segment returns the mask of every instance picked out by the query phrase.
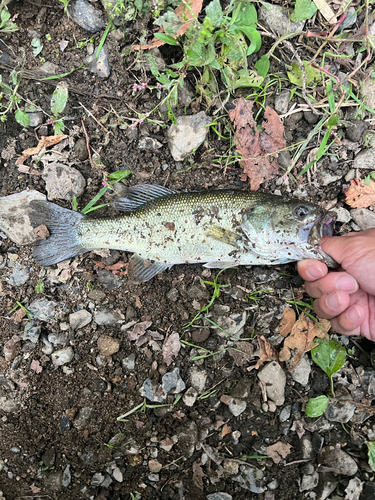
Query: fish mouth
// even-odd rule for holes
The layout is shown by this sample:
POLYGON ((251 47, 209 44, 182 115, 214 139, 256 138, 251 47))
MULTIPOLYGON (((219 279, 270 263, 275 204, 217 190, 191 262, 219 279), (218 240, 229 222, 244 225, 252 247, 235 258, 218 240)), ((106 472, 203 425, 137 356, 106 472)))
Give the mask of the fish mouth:
POLYGON ((322 250, 320 246, 320 242, 323 236, 332 236, 334 228, 335 223, 337 218, 337 214, 333 211, 329 211, 324 214, 316 220, 309 234, 308 239, 308 243, 315 247, 321 257, 323 262, 329 267, 337 267, 338 263, 330 256, 322 250))

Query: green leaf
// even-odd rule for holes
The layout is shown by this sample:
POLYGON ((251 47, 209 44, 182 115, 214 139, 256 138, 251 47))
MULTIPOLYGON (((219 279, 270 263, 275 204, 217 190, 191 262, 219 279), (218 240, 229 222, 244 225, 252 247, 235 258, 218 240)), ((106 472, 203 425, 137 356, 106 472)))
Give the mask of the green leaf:
POLYGON ((206 15, 209 19, 211 23, 211 25, 215 28, 220 26, 223 19, 223 14, 222 9, 220 4, 220 0, 213 0, 207 5, 206 10, 206 15))
POLYGON ((238 71, 232 70, 228 65, 221 70, 221 75, 222 79, 226 86, 232 90, 232 91, 238 88, 249 87, 259 87, 263 83, 264 77, 260 76, 254 71, 243 69, 238 71))
POLYGON ((115 180, 115 182, 118 182, 124 179, 129 176, 132 172, 133 171, 127 170, 121 170, 117 171, 108 175, 108 178, 115 180))
POLYGON ((165 32, 169 35, 176 35, 178 30, 182 25, 183 24, 178 17, 173 11, 168 11, 164 13, 164 14, 154 21, 154 24, 164 28, 165 32))
MULTIPOLYGON (((306 86, 312 86, 316 83, 321 81, 322 77, 320 71, 319 71, 311 66, 310 62, 302 61, 305 67, 306 81, 306 86)), ((292 64, 292 71, 287 73, 290 81, 295 85, 302 87, 302 73, 300 69, 298 64, 292 64)))
POLYGON ((68 86, 66 82, 60 82, 57 86, 53 93, 51 101, 51 110, 54 116, 56 117, 64 111, 68 98, 68 86))
POLYGON ((65 128, 64 123, 62 119, 61 119, 54 122, 54 127, 55 135, 58 135, 63 134, 65 128))
POLYGON ((1 28, 4 27, 9 20, 11 16, 11 15, 6 7, 1 11, 1 28))
POLYGON ((345 347, 341 345, 338 341, 334 340, 328 341, 324 339, 318 339, 316 341, 320 344, 311 351, 313 361, 331 378, 334 373, 341 369, 344 364, 346 360, 347 353, 345 347))
POLYGON ((157 33, 156 32, 155 37, 170 45, 177 46, 178 44, 176 40, 171 36, 164 33, 157 33))
POLYGON ((42 280, 38 280, 36 287, 36 291, 39 295, 39 293, 43 293, 44 289, 44 282, 42 280))
POLYGON ((326 410, 328 405, 329 399, 326 395, 322 395, 316 398, 310 398, 306 406, 305 411, 306 415, 312 418, 318 417, 322 415, 325 411, 326 410))
POLYGON ((255 63, 255 69, 257 70, 258 74, 264 78, 265 78, 268 72, 270 64, 269 57, 268 57, 264 55, 255 63))
POLYGON ((251 43, 247 51, 247 55, 251 55, 252 53, 256 52, 260 49, 261 45, 261 37, 260 35, 254 27, 250 26, 240 26, 239 28, 249 39, 251 43))
POLYGON ((314 15, 317 10, 317 8, 313 1, 309 0, 296 0, 294 11, 290 16, 290 21, 297 22, 309 19, 314 15))
POLYGON ((41 52, 43 48, 43 44, 42 44, 40 39, 38 38, 33 38, 31 42, 31 46, 33 47, 33 53, 35 57, 41 52))
POLYGON ((17 111, 15 114, 15 118, 18 123, 24 127, 28 127, 30 124, 30 116, 26 113, 22 111, 19 109, 17 109, 17 111))
POLYGON ((234 24, 238 26, 248 26, 252 24, 257 24, 257 12, 253 4, 249 2, 240 2, 233 16, 234 20, 234 24))
POLYGON ((375 441, 369 441, 371 442, 366 442, 368 449, 368 459, 369 465, 374 472, 375 470, 375 441))

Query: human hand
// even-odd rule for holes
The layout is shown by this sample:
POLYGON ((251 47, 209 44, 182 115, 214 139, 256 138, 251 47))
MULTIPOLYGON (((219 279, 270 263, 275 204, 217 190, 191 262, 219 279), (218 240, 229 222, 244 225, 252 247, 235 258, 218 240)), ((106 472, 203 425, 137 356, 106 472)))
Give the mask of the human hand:
POLYGON ((375 342, 375 227, 364 231, 349 233, 343 236, 337 237, 324 236, 320 244, 323 250, 338 262, 340 267, 333 271, 328 272, 327 266, 320 261, 308 259, 297 263, 299 275, 306 281, 306 292, 314 298, 314 310, 318 316, 330 319, 333 328, 336 332, 347 335, 361 335, 375 342))

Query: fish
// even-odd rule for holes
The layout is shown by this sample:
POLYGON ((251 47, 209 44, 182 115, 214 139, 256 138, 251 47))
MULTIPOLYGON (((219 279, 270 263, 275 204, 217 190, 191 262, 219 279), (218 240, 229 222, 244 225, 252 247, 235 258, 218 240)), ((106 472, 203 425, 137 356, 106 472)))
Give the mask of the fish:
POLYGON ((108 217, 84 215, 61 207, 53 203, 39 200, 30 201, 30 221, 34 228, 45 224, 51 235, 34 243, 33 256, 36 263, 42 266, 48 266, 98 248, 122 250, 133 253, 128 265, 128 274, 136 283, 146 282, 173 265, 199 263, 209 268, 224 268, 243 265, 270 265, 283 264, 309 258, 321 260, 331 267, 336 267, 337 263, 318 246, 323 235, 332 235, 336 217, 335 212, 323 210, 318 204, 270 194, 230 189, 180 192, 159 185, 138 185, 129 188, 125 198, 119 198, 112 206, 122 212, 120 216, 108 217))

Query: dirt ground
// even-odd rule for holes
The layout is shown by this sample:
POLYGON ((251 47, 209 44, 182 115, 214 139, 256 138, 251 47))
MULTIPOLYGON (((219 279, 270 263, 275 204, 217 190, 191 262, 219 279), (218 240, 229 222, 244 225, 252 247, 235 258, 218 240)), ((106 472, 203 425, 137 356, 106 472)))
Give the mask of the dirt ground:
MULTIPOLYGON (((40 322, 41 336, 35 345, 22 341, 20 351, 10 363, 0 358, 0 395, 2 403, 11 401, 10 412, 0 407, 0 488, 6 500, 27 499, 145 499, 203 500, 211 493, 224 492, 236 499, 289 499, 322 498, 299 488, 308 463, 318 467, 317 457, 324 437, 324 446, 339 445, 360 464, 357 477, 367 485, 374 477, 366 461, 366 445, 354 435, 374 425, 373 418, 348 426, 333 421, 321 428, 303 414, 307 400, 329 391, 328 377, 313 364, 309 382, 304 388, 287 374, 284 404, 271 412, 266 403, 255 370, 247 371, 248 364, 238 366, 228 352, 194 361, 196 354, 221 351, 227 341, 206 323, 205 330, 185 326, 211 297, 214 288, 201 284, 201 279, 212 281, 218 272, 198 265, 178 265, 142 285, 129 284, 126 277, 104 268, 121 261, 127 263, 130 256, 120 251, 105 257, 92 252, 77 258, 65 277, 41 268, 33 262, 31 245, 17 246, 2 232, 0 251, 0 337, 2 346, 14 335, 22 335, 29 320, 12 321, 10 312, 20 301, 26 309, 35 300, 47 299, 57 304, 53 318, 40 322), (144 402, 139 390, 147 377, 157 384, 165 373, 177 368, 188 388, 192 369, 205 373, 204 396, 189 407, 180 401, 174 406, 175 394, 167 397, 168 406, 135 411, 122 422, 116 419, 144 402), (152 329, 164 335, 177 331, 186 343, 168 368, 160 351, 145 345, 138 347, 126 335, 135 322, 152 322, 152 329), (69 314, 85 309, 91 313, 105 309, 120 316, 120 324, 99 325, 92 321, 78 331, 69 326, 69 314), (62 368, 54 366, 45 339, 62 334, 75 353, 71 362, 62 368), (264 492, 251 492, 234 479, 249 467, 261 472, 264 492), (291 445, 290 453, 278 464, 265 455, 266 447, 279 441, 291 445), (100 355, 97 340, 105 334, 119 343, 118 351, 107 357, 100 355), (236 417, 220 399, 226 394, 246 402, 246 410, 236 417), (9 283, 9 277, 17 263, 29 273, 27 281, 18 287, 9 283), (290 426, 303 417, 310 427, 301 438, 290 426), (281 422, 280 411, 289 405, 291 418, 281 422), (41 294, 35 290, 40 279, 45 283, 41 294), (313 444, 310 456, 306 449, 307 441, 313 444), (231 430, 226 434, 222 432, 222 422, 231 430), (135 359, 135 365, 129 367, 128 358, 135 359), (163 464, 160 471, 153 461, 163 464)), ((152 73, 133 69, 134 53, 120 57, 138 38, 143 27, 141 22, 128 23, 124 39, 108 38, 110 76, 103 79, 82 67, 68 76, 69 98, 64 114, 67 134, 74 139, 74 167, 85 177, 87 187, 77 203, 80 210, 102 189, 103 172, 93 168, 87 156, 83 122, 92 150, 99 154, 108 174, 126 168, 132 172, 125 185, 157 184, 178 190, 221 188, 248 189, 248 182, 241 181, 241 169, 236 162, 226 169, 214 161, 227 152, 228 142, 211 131, 206 142, 185 163, 176 164, 170 153, 163 124, 145 123, 134 130, 117 126, 115 113, 106 114, 114 108, 117 115, 130 117, 150 111, 158 102, 154 91, 133 92, 133 85, 146 77, 152 82, 152 73), (139 139, 149 136, 163 144, 159 150, 138 148, 139 139)), ((39 31, 44 43, 43 60, 57 64, 59 74, 80 66, 88 48, 77 48, 76 41, 93 37, 98 44, 101 34, 90 35, 65 15, 59 0, 48 0, 47 6, 28 1, 13 2, 9 8, 21 30, 1 37, 0 50, 14 54, 18 67, 25 71, 17 92, 49 113, 53 84, 29 78, 42 62, 31 54, 29 29, 39 31), (70 42, 66 50, 57 50, 60 39, 70 42)), ((256 351, 260 334, 275 341, 285 301, 297 297, 308 302, 294 263, 282 266, 237 268, 224 271, 218 281, 225 285, 212 310, 212 320, 229 315, 246 316, 243 339, 248 339, 256 351), (264 290, 256 302, 246 298, 249 292, 264 290)), ((38 144, 33 127, 22 129, 11 111, 0 127, 0 149, 14 147, 15 153, 11 159, 0 159, 0 197, 4 197, 28 189, 47 194, 39 166, 34 174, 20 172, 15 160, 26 149, 38 144)), ((335 183, 320 184, 319 171, 312 172, 313 180, 291 188, 305 191, 307 199, 335 209, 344 206, 343 188, 355 154, 339 143, 334 146, 335 161, 326 155, 318 169, 339 177, 335 183)), ((370 355, 372 343, 357 337, 354 345, 350 340, 350 367, 373 373, 370 355)), ((288 145, 307 137, 313 126, 303 115, 298 122, 293 114, 284 122, 288 145)), ((290 195, 290 188, 276 179, 263 184, 261 191, 290 195)), ((344 498, 349 476, 337 474, 336 498, 344 498)), ((160 48, 167 64, 180 57, 174 49, 160 48)), ((351 230, 350 223, 336 223, 337 235, 351 230)), ((272 108, 277 89, 272 86, 266 101, 272 108)), ((5 66, 0 69, 4 83, 10 80, 5 66)), ((219 124, 223 133, 228 119, 226 114, 219 124)), ((190 74, 185 82, 194 84, 196 75, 190 74)), ((274 72, 282 73, 283 67, 275 62, 274 72)), ((204 104, 195 104, 194 112, 205 109, 204 104)), ((72 204, 60 199, 59 204, 70 209, 72 204)), ((45 135, 53 135, 52 126, 48 124, 45 135)), ((105 201, 113 200, 113 195, 105 195, 105 201)), ((242 89, 235 96, 247 95, 242 89)))

